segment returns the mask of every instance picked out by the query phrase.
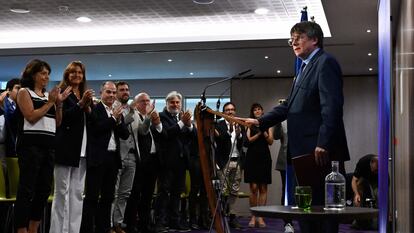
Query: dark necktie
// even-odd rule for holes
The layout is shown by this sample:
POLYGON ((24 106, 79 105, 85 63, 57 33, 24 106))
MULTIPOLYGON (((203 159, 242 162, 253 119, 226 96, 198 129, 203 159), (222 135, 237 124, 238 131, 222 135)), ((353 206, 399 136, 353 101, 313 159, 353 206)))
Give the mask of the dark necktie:
POLYGON ((306 65, 303 61, 302 63, 297 76, 296 78, 295 85, 297 85, 302 77, 302 74, 304 69, 306 65))

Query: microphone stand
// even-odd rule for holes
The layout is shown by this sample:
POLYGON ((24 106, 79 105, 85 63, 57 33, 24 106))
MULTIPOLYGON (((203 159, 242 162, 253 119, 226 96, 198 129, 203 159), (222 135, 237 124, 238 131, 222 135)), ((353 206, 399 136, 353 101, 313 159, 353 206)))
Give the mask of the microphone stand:
POLYGON ((205 95, 207 88, 208 88, 215 85, 225 82, 232 79, 236 77, 239 77, 251 71, 251 69, 248 69, 248 70, 238 73, 238 74, 231 77, 228 77, 224 79, 208 84, 204 89, 201 96, 201 99, 203 106, 206 104, 206 95, 205 95))

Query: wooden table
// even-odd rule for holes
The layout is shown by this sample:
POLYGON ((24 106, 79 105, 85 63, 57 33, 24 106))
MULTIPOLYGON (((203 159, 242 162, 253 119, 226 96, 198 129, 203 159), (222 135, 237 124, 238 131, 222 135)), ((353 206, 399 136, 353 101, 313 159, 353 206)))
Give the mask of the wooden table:
POLYGON ((321 220, 332 219, 332 221, 342 222, 354 219, 363 219, 377 217, 378 215, 378 209, 367 208, 353 207, 347 207, 341 210, 324 210, 323 206, 312 206, 310 211, 305 211, 301 209, 293 208, 290 206, 285 206, 276 205, 272 206, 266 206, 254 207, 250 208, 251 212, 256 216, 259 216, 273 218, 291 219, 298 220, 321 220))

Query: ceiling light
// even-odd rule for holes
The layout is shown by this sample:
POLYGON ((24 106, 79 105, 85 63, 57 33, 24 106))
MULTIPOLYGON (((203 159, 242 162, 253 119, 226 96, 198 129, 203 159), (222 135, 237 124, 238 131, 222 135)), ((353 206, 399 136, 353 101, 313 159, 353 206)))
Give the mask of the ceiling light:
POLYGON ((166 60, 169 62, 170 62, 174 61, 171 59, 166 60))
POLYGON ((77 18, 76 19, 76 20, 83 23, 87 23, 92 21, 92 19, 88 17, 84 16, 82 16, 77 18))
POLYGON ((29 13, 30 11, 29 9, 24 7, 20 7, 14 6, 15 7, 11 7, 9 10, 14 13, 25 14, 25 13, 29 13))
POLYGON ((277 70, 277 73, 280 74, 281 72, 281 70, 277 70))
POLYGON ((373 71, 373 68, 370 68, 367 70, 372 71, 373 71))
POLYGON ((59 13, 60 12, 68 12, 69 10, 69 6, 63 5, 62 5, 58 6, 59 13))
POLYGON ((112 74, 108 74, 108 77, 112 77, 112 74))
POLYGON ((270 57, 266 56, 263 58, 267 59, 270 57))
POLYGON ((371 30, 369 29, 366 30, 367 33, 371 33, 371 30))
POLYGON ((269 10, 266 8, 258 8, 253 12, 259 15, 264 15, 268 14, 269 10))
POLYGON ((368 56, 372 56, 372 53, 368 53, 368 56))
POLYGON ((193 3, 204 5, 212 4, 214 1, 215 0, 193 0, 193 3))
POLYGON ((189 73, 191 76, 195 74, 192 72, 189 73))

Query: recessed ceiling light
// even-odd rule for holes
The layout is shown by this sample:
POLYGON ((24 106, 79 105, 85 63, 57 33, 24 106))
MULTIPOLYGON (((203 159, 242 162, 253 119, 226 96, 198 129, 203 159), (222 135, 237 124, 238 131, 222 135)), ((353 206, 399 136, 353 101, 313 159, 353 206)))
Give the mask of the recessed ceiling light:
POLYGON ((366 30, 367 33, 371 33, 371 30, 369 29, 366 30))
POLYGON ((195 74, 192 72, 189 73, 191 76, 195 74))
POLYGON ((112 74, 108 74, 108 77, 112 77, 112 74))
POLYGON ((215 0, 193 0, 194 3, 204 5, 212 4, 214 1, 215 0))
POLYGON ((68 12, 69 10, 69 6, 65 5, 62 5, 58 6, 59 13, 60 12, 68 12))
POLYGON ((15 6, 16 7, 11 7, 9 10, 14 13, 25 14, 25 13, 29 13, 31 11, 27 8, 23 7, 19 7, 15 6))
POLYGON ((259 15, 264 15, 268 14, 269 10, 266 8, 258 8, 253 12, 259 15))
POLYGON ((277 73, 280 74, 281 72, 281 70, 277 70, 277 73))
POLYGON ((368 56, 372 56, 372 53, 368 53, 368 56))
POLYGON ((84 23, 90 22, 93 20, 91 18, 84 16, 82 16, 75 19, 78 21, 84 23))
POLYGON ((267 59, 270 57, 266 56, 263 58, 267 59))
POLYGON ((372 71, 373 71, 373 68, 370 68, 367 70, 372 71))
POLYGON ((174 61, 171 59, 166 60, 169 62, 170 62, 174 61))

